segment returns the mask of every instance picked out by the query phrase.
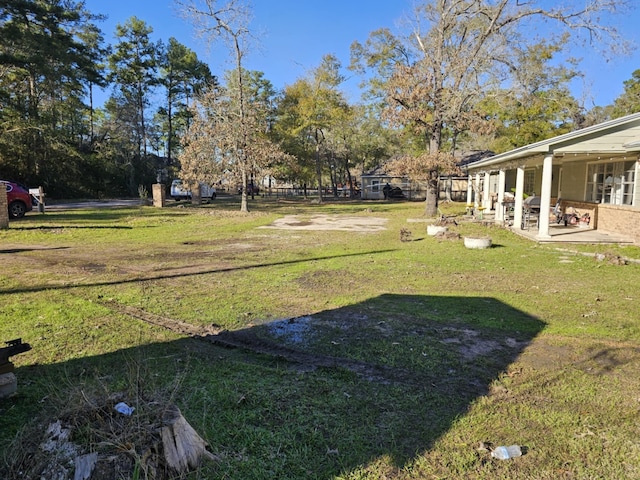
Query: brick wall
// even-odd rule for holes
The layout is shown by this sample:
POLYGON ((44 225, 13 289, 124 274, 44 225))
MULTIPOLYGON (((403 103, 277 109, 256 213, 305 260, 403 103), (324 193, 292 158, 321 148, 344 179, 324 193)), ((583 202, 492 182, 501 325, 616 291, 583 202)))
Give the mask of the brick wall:
MULTIPOLYGON (((590 218, 589 227, 593 229, 599 229, 599 212, 600 204, 593 203, 580 201, 568 200, 561 200, 561 207, 563 212, 567 212, 567 208, 572 207, 575 209, 579 216, 581 216, 588 212, 590 218)), ((555 206, 555 202, 551 204, 555 206)))
POLYGON ((633 237, 636 243, 640 244, 640 209, 632 207, 600 204, 598 207, 598 229, 607 232, 613 232, 633 237))

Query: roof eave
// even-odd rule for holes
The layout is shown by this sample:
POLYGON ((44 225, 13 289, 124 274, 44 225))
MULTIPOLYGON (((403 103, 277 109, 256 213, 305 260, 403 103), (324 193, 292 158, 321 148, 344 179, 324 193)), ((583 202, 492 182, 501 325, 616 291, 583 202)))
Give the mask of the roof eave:
MULTIPOLYGON (((567 141, 575 140, 579 138, 612 129, 618 128, 622 125, 629 124, 640 124, 640 112, 633 114, 596 125, 538 142, 506 152, 466 166, 468 170, 472 170, 489 167, 501 163, 509 161, 517 160, 531 156, 533 154, 542 154, 553 153, 555 145, 566 145, 567 141)), ((640 139, 623 145, 629 152, 640 150, 640 139)))

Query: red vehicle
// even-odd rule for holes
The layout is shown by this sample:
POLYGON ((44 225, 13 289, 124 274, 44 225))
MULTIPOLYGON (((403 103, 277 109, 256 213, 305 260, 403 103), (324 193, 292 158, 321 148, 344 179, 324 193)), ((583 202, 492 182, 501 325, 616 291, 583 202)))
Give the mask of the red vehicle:
POLYGON ((2 180, 0 180, 0 184, 4 184, 6 188, 7 194, 8 211, 10 219, 15 219, 22 218, 27 212, 32 210, 32 200, 28 190, 16 183, 2 180))

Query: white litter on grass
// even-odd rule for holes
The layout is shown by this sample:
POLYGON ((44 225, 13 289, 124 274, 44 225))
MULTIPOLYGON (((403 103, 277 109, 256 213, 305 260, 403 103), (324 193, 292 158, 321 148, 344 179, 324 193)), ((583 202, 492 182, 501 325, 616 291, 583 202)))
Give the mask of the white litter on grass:
POLYGON ((299 344, 306 341, 306 334, 308 334, 311 329, 311 317, 307 316, 287 319, 272 322, 269 326, 270 333, 276 337, 282 338, 291 343, 299 344))
POLYGON ((129 407, 126 403, 122 402, 119 403, 114 406, 115 410, 124 415, 129 416, 132 414, 135 409, 134 407, 129 407))
POLYGON ((46 430, 44 442, 40 444, 40 448, 45 452, 49 453, 63 450, 71 456, 75 454, 75 446, 68 441, 71 435, 71 430, 67 428, 63 428, 60 420, 55 422, 50 424, 46 430))

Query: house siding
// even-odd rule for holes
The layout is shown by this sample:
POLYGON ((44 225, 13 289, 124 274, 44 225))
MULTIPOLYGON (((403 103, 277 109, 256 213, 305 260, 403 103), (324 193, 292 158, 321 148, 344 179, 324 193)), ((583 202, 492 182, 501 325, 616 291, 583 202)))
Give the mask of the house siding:
MULTIPOLYGON (((560 174, 561 166, 553 166, 552 170, 552 174, 551 195, 557 197, 558 193, 558 189, 560 178, 560 174)), ((542 169, 536 167, 534 177, 534 190, 535 194, 539 196, 542 190, 542 169)), ((507 172, 507 181, 506 185, 511 185, 507 190, 511 188, 515 188, 515 174, 509 175, 509 172, 507 172), (511 180, 511 183, 508 181, 511 180)))
POLYGON ((587 166, 586 163, 564 163, 562 169, 562 186, 561 197, 566 200, 585 201, 585 190, 587 166))
POLYGON ((575 209, 575 213, 581 216, 588 213, 590 219, 589 227, 593 229, 599 229, 599 221, 601 212, 599 208, 600 204, 588 202, 571 200, 561 199, 561 208, 564 213, 569 209, 575 209))
POLYGON ((389 177, 385 177, 381 176, 372 178, 373 177, 369 177, 361 176, 361 183, 362 187, 361 192, 361 198, 365 200, 376 200, 384 198, 383 196, 382 187, 384 184, 390 180, 389 177))

